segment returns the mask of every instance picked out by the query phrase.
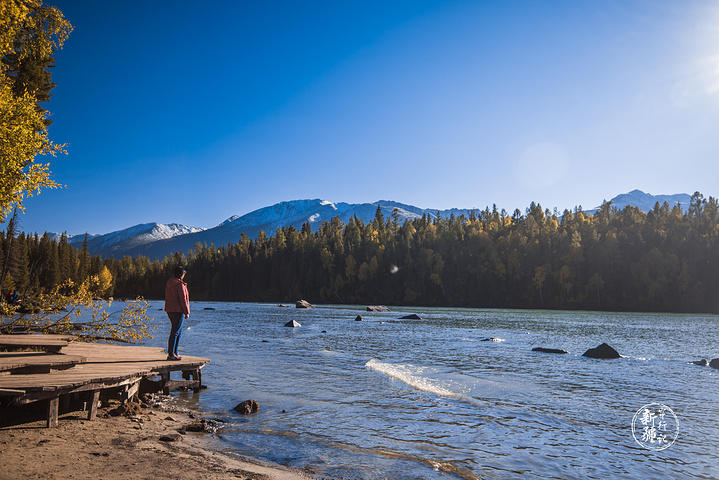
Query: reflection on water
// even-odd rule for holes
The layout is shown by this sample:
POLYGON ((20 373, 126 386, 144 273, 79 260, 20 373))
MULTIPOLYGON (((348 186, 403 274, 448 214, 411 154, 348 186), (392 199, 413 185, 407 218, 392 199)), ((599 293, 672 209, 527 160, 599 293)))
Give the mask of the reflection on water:
MULTIPOLYGON (((222 436, 228 450, 314 471, 318 477, 367 478, 719 478, 716 441, 719 436, 719 370, 687 364, 697 359, 719 357, 719 317, 709 316, 456 309, 404 309, 400 312, 360 312, 359 307, 332 306, 303 310, 264 304, 195 303, 193 315, 185 323, 180 352, 212 358, 202 377, 209 388, 200 394, 201 408, 232 423, 222 436), (650 402, 668 405, 678 416, 680 434, 674 446, 658 452, 643 448, 633 438, 631 428, 636 411, 650 402), (627 357, 604 361, 581 357, 582 352, 605 341, 627 357), (230 411, 233 406, 248 398, 260 402, 260 413, 245 418, 230 411), (562 355, 531 352, 537 346, 566 349, 571 353, 562 355), (422 320, 399 320, 405 313, 418 313, 422 320), (303 325, 299 328, 283 327, 291 318, 303 325), (481 341, 489 337, 503 338, 504 342, 481 341), (364 321, 353 321, 359 312, 364 321)), ((151 345, 163 346, 169 326, 162 311, 156 315, 161 327, 151 345)))

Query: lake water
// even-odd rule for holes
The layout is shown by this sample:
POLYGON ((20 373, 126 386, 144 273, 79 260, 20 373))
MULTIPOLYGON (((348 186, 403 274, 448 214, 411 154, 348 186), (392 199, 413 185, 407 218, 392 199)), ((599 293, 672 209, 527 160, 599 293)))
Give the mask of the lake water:
MULTIPOLYGON (((185 323, 179 353, 209 357, 212 361, 203 370, 204 389, 196 407, 228 422, 220 438, 229 451, 311 471, 317 478, 400 479, 428 478, 537 479, 564 478, 588 479, 719 478, 719 370, 687 364, 693 360, 719 358, 719 316, 430 308, 399 308, 383 313, 366 312, 362 307, 322 306, 306 310, 266 304, 192 302, 193 315, 185 323), (635 415, 643 406, 655 403, 669 407, 677 415, 641 423, 635 415), (581 354, 605 341, 626 357, 614 360, 595 360, 581 354), (246 417, 230 411, 238 402, 251 398, 260 402, 260 412, 246 417), (652 444, 643 427, 652 425, 669 434, 666 442, 652 444), (565 355, 531 352, 537 346, 569 350, 565 355), (399 316, 417 312, 421 320, 399 320, 399 316), (294 319, 303 326, 289 329, 282 325, 294 319), (482 341, 491 336, 504 341, 482 341)), ((160 328, 148 345, 165 345, 169 324, 159 302, 150 302, 160 328)))

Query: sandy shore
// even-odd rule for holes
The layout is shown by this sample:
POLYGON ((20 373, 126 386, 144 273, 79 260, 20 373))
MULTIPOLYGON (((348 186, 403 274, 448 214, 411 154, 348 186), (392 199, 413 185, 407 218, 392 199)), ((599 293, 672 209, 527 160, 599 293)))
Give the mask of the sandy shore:
POLYGON ((80 412, 61 415, 58 428, 47 429, 39 416, 32 417, 26 406, 21 409, 0 408, 0 477, 7 480, 35 478, 40 479, 101 479, 105 478, 198 480, 203 479, 247 479, 306 480, 310 477, 300 472, 220 452, 219 440, 209 433, 186 431, 186 426, 197 423, 201 416, 195 412, 177 408, 171 403, 136 409, 126 415, 110 416, 109 412, 119 405, 113 405, 100 409, 96 419, 88 421, 85 413, 80 412))

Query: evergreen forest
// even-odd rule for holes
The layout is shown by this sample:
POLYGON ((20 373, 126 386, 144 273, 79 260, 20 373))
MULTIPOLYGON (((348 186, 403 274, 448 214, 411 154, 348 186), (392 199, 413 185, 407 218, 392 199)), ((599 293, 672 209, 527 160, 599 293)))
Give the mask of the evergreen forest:
POLYGON ((75 250, 64 236, 57 241, 48 235, 17 234, 9 229, 0 235, 0 258, 2 262, 3 291, 18 290, 22 298, 50 289, 66 279, 79 283, 92 274, 112 279, 104 295, 131 298, 163 299, 165 282, 177 264, 185 265, 191 300, 293 302, 301 298, 313 303, 329 303, 551 309, 582 309, 626 311, 719 313, 719 203, 696 192, 687 208, 657 204, 647 213, 630 206, 620 210, 605 202, 595 214, 584 213, 580 208, 558 214, 533 203, 523 213, 517 209, 512 215, 495 208, 472 212, 468 217, 424 217, 400 223, 396 212, 386 219, 379 208, 371 223, 354 218, 345 225, 336 218, 313 232, 308 222, 299 230, 289 227, 279 229, 269 236, 261 232, 256 240, 243 235, 235 243, 222 246, 198 244, 190 251, 152 260, 146 257, 101 258, 88 253, 86 244, 75 250))

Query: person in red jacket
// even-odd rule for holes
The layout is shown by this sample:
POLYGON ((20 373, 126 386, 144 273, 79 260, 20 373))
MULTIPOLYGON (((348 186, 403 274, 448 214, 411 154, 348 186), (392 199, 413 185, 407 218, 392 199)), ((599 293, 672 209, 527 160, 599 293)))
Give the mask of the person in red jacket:
POLYGON ((187 273, 182 266, 177 266, 174 271, 174 276, 167 281, 165 293, 165 310, 171 322, 171 329, 168 341, 168 346, 167 351, 168 355, 167 360, 180 360, 181 358, 177 353, 178 345, 182 330, 183 316, 188 319, 190 314, 189 299, 187 284, 182 280, 187 273))

